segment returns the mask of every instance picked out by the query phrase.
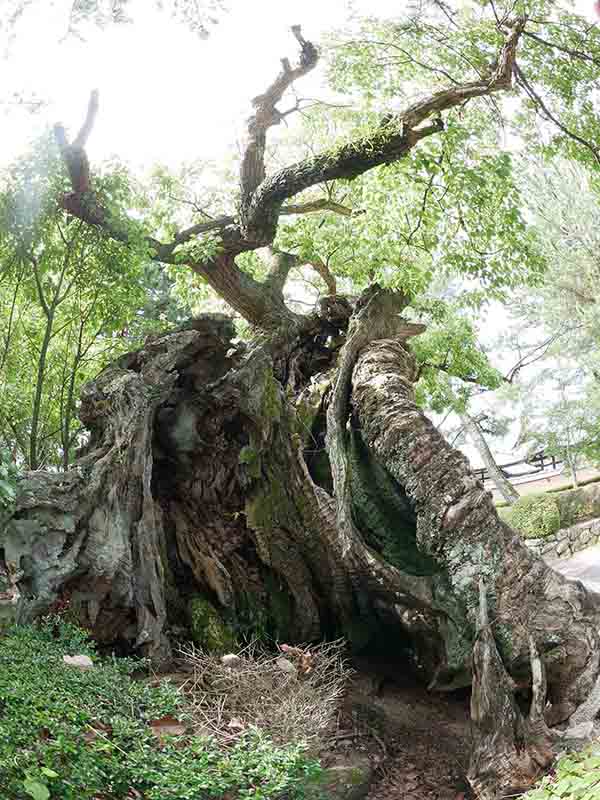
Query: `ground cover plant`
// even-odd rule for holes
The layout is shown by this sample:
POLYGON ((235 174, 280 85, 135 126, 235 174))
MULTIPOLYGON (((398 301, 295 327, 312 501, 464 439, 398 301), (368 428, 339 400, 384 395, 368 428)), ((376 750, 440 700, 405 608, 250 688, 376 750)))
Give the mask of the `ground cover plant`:
POLYGON ((176 800, 208 800, 212 798, 303 798, 306 787, 319 777, 319 765, 307 755, 303 743, 277 746, 263 733, 253 728, 239 735, 227 749, 208 736, 188 735, 186 708, 182 694, 169 682, 147 682, 133 677, 144 663, 130 659, 100 659, 86 633, 67 623, 49 619, 38 625, 11 628, 0 638, 0 796, 6 800, 176 800), (90 655, 95 665, 87 670, 64 664, 63 655, 90 655))
POLYGON ((566 754, 559 760, 551 775, 545 776, 540 782, 537 787, 523 796, 523 800, 559 800, 564 797, 570 800, 596 800, 600 795, 600 745, 597 743, 581 752, 566 754))

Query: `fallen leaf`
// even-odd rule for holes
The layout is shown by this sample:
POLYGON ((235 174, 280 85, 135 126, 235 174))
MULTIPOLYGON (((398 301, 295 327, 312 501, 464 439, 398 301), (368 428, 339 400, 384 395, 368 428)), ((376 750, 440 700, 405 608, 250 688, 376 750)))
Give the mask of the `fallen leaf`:
POLYGON ((152 734, 161 741, 166 736, 180 736, 186 733, 186 727, 177 719, 169 715, 167 715, 159 719, 153 720, 149 723, 152 734))

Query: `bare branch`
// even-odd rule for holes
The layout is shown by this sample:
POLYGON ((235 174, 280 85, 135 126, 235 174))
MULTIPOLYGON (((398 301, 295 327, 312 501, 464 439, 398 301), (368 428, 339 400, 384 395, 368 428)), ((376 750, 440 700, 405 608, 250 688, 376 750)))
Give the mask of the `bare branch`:
POLYGON ((588 62, 600 67, 600 59, 596 58, 585 51, 567 47, 558 43, 549 41, 530 31, 524 31, 524 35, 538 43, 547 47, 561 51, 579 60, 588 62))
POLYGON ((298 266, 302 263, 300 257, 294 254, 269 247, 268 249, 270 265, 270 271, 265 284, 275 292, 281 295, 290 271, 293 267, 298 266))
MULTIPOLYGON (((404 157, 420 140, 444 129, 441 113, 464 104, 472 98, 485 97, 510 88, 516 49, 526 20, 517 18, 507 34, 499 55, 497 68, 488 76, 438 91, 406 108, 403 113, 388 115, 373 134, 310 157, 265 177, 264 157, 267 130, 282 119, 276 106, 293 81, 309 72, 318 62, 317 48, 303 38, 298 27, 292 29, 301 49, 299 64, 294 67, 284 58, 282 71, 265 93, 254 99, 255 113, 248 122, 249 143, 242 160, 240 180, 242 190, 239 216, 226 216, 198 223, 178 233, 170 242, 164 243, 145 237, 154 259, 168 263, 184 264, 203 277, 215 291, 252 324, 268 329, 296 317, 284 304, 280 289, 285 282, 284 269, 280 266, 263 285, 235 265, 235 255, 270 245, 274 239, 280 214, 331 211, 348 217, 357 213, 330 198, 292 205, 283 204, 307 188, 338 179, 352 179, 377 166, 393 163, 404 157), (176 247, 213 230, 219 241, 218 253, 212 258, 193 256, 193 248, 185 254, 175 252, 176 247)), ((101 228, 109 236, 126 244, 131 244, 130 224, 113 220, 89 186, 89 171, 84 148, 69 144, 61 125, 56 134, 71 177, 73 192, 60 199, 61 207, 84 222, 101 228), (77 158, 85 172, 74 174, 71 161, 77 158)), ((96 114, 97 97, 92 93, 86 119, 75 142, 85 144, 96 114)), ((330 291, 335 290, 335 282, 326 264, 316 261, 313 266, 325 280, 330 291)))
POLYGON ((283 202, 306 188, 329 180, 354 178, 374 167, 395 162, 407 154, 422 138, 444 129, 440 114, 473 98, 487 96, 511 87, 517 45, 525 23, 521 18, 514 22, 499 55, 497 67, 490 76, 438 91, 423 100, 416 102, 399 114, 388 116, 380 128, 372 135, 364 137, 285 168, 267 178, 258 186, 245 210, 241 233, 247 241, 267 243, 272 241, 283 202), (428 125, 422 125, 429 119, 434 120, 428 125))
POLYGON ((240 173, 241 197, 240 209, 243 220, 255 190, 264 179, 266 174, 264 161, 266 141, 266 134, 269 128, 280 123, 283 117, 282 113, 277 110, 276 106, 292 83, 312 70, 317 65, 318 53, 316 47, 302 36, 300 26, 292 26, 292 32, 301 47, 299 63, 296 67, 292 68, 288 59, 282 59, 282 71, 268 88, 265 93, 254 98, 252 103, 256 111, 247 123, 248 143, 242 161, 240 173))
POLYGON ((330 270, 327 262, 318 259, 308 262, 319 275, 325 283, 330 295, 337 295, 337 285, 336 278, 330 270))
POLYGON ((98 109, 98 91, 94 89, 91 93, 85 120, 76 138, 72 144, 69 143, 64 127, 60 124, 55 125, 54 129, 55 137, 69 173, 73 194, 78 198, 89 190, 89 178, 90 174, 88 159, 84 149, 92 129, 98 109))
POLYGON ((569 327, 550 336, 539 344, 532 347, 528 352, 521 356, 517 362, 511 368, 502 380, 508 383, 512 383, 519 375, 521 370, 546 357, 547 354, 552 345, 559 339, 583 327, 583 322, 569 327))
POLYGON ((91 92, 85 120, 76 138, 73 143, 73 146, 81 148, 85 147, 88 139, 93 127, 98 110, 99 104, 99 93, 97 89, 95 89, 91 92))
POLYGON ((280 212, 281 215, 302 214, 310 213, 320 211, 330 211, 346 217, 353 217, 365 212, 362 210, 354 211, 354 210, 337 202, 323 198, 318 200, 306 202, 307 203, 294 205, 290 204, 283 206, 280 212))
POLYGON ((326 284, 329 294, 333 295, 337 294, 337 286, 335 277, 331 272, 328 265, 319 258, 307 260, 302 258, 298 255, 268 247, 271 264, 271 269, 265 285, 276 292, 282 293, 289 274, 290 270, 296 267, 300 267, 306 265, 310 266, 316 271, 326 284))

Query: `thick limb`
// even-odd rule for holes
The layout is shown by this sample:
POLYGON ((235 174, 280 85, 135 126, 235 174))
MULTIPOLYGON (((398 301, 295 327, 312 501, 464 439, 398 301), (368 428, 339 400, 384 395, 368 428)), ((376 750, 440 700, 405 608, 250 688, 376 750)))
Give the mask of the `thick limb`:
MULTIPOLYGON (((581 584, 567 581, 530 553, 517 534, 499 519, 490 496, 472 474, 464 456, 449 445, 415 403, 413 390, 414 358, 400 342, 384 339, 363 350, 354 371, 352 401, 353 419, 369 449, 406 492, 416 515, 416 533, 419 550, 436 561, 445 580, 444 594, 452 597, 463 628, 473 640, 478 623, 480 577, 485 578, 495 636, 503 660, 510 675, 527 679, 530 674, 530 635, 534 640, 546 668, 550 709, 546 716, 551 724, 568 718, 589 695, 598 675, 600 647, 598 628, 599 612, 597 600, 581 584)), ((470 650, 454 653, 454 670, 470 659, 470 650)))

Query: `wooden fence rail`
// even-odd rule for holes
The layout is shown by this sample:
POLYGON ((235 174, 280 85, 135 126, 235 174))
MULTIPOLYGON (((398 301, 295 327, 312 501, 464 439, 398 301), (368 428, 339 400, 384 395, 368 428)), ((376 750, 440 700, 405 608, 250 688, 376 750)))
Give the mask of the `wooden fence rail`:
MULTIPOLYGON (((541 473, 550 466, 554 469, 558 466, 563 463, 563 460, 553 455, 547 455, 544 451, 540 451, 530 457, 498 466, 504 476, 508 479, 541 473), (533 468, 528 471, 514 473, 509 472, 508 469, 520 465, 525 465, 533 468)), ((479 468, 472 470, 484 483, 491 480, 487 468, 479 468)))

